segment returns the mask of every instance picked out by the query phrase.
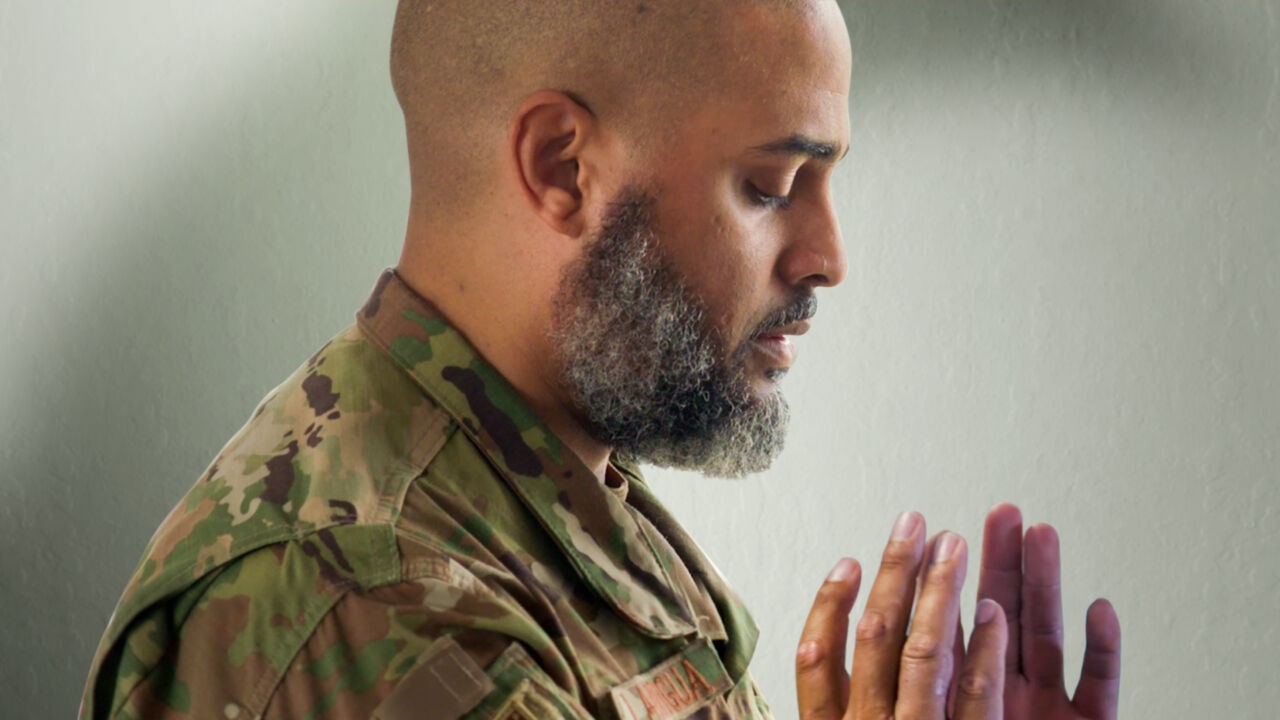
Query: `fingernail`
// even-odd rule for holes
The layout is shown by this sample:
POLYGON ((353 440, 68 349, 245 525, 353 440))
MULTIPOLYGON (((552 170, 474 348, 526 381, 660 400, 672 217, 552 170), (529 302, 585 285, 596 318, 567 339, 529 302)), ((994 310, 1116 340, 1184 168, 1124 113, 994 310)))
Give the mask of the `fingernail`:
POLYGON ((997 606, 996 602, 990 599, 984 599, 979 601, 975 613, 975 625, 981 625, 991 621, 995 616, 997 606))
POLYGON ((959 537, 953 533, 945 531, 937 541, 934 554, 934 562, 950 560, 955 555, 959 545, 959 537))
POLYGON ((853 576, 855 567, 854 562, 848 558, 842 558, 831 571, 826 578, 827 582, 842 582, 847 580, 853 576))
POLYGON ((904 540, 908 539, 913 535, 918 523, 918 515, 913 512, 904 512, 899 517, 895 523, 892 533, 892 539, 897 540, 904 540))

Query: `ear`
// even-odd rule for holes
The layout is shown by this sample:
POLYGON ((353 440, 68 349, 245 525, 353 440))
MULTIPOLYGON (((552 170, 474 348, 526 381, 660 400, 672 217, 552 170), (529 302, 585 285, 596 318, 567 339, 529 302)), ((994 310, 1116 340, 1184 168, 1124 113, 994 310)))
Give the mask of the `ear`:
POLYGON ((525 197, 531 208, 547 225, 560 234, 578 238, 585 230, 584 196, 589 188, 590 174, 583 160, 584 151, 596 137, 598 130, 597 120, 584 106, 565 93, 543 89, 526 98, 512 120, 510 132, 511 153, 525 197))

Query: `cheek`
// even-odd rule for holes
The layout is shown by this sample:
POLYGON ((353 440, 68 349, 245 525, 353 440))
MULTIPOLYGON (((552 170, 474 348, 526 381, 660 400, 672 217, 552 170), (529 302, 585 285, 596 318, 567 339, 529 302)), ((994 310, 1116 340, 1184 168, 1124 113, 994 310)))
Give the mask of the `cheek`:
POLYGON ((775 258, 770 252, 769 216, 746 207, 733 195, 735 187, 727 180, 707 189, 703 195, 694 192, 672 193, 673 201, 659 214, 658 227, 665 254, 676 266, 686 285, 704 304, 710 325, 732 343, 741 342, 743 334, 753 328, 769 305, 768 296, 775 258))
POLYGON ((705 247, 705 256, 700 264, 709 271, 702 286, 717 329, 735 342, 740 341, 742 335, 753 327, 764 307, 772 270, 771 259, 762 244, 754 240, 751 228, 730 215, 717 215, 714 219, 705 247))

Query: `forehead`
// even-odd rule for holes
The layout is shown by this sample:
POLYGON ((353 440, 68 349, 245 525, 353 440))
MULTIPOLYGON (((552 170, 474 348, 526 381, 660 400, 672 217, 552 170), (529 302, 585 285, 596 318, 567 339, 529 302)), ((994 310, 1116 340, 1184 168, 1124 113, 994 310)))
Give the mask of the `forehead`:
POLYGON ((737 10, 727 15, 723 40, 728 57, 724 58, 726 69, 755 75, 761 78, 785 78, 804 81, 832 92, 847 93, 851 61, 849 39, 843 16, 835 2, 820 0, 795 7, 756 2, 742 3, 737 10))
POLYGON ((773 143, 785 138, 800 136, 833 145, 842 153, 848 142, 848 98, 850 78, 850 48, 844 21, 835 2, 818 2, 803 10, 789 8, 777 9, 770 3, 742 3, 743 9, 729 18, 721 38, 723 53, 719 53, 716 84, 686 121, 684 134, 688 144, 730 153, 773 143))

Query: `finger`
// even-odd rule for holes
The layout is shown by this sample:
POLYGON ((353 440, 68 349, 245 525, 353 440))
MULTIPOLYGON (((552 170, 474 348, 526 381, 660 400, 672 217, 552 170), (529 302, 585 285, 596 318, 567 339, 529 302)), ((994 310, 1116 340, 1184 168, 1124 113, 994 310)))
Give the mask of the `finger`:
POLYGON ((833 720, 843 715, 848 702, 848 678, 844 668, 849 615, 857 595, 861 578, 861 569, 857 562, 848 558, 842 558, 830 573, 819 590, 805 623, 796 657, 796 684, 800 717, 806 720, 833 720))
POLYGON ((978 598, 993 598, 1001 607, 1008 626, 1007 631, 1009 647, 1005 655, 1007 671, 1014 673, 1021 672, 1020 618, 1022 598, 1022 517, 1017 507, 1008 503, 995 506, 988 514, 985 523, 981 566, 978 588, 978 598))
MULTIPOLYGON (((953 659, 952 668, 958 668, 962 667, 965 654, 965 639, 963 625, 959 618, 957 618, 956 631, 952 654, 953 659)), ((953 672, 947 696, 947 718, 954 717, 957 687, 959 680, 959 672, 953 672)))
POLYGON ((999 604, 990 598, 979 601, 975 617, 975 627, 970 639, 967 653, 960 671, 954 715, 955 720, 1000 720, 1003 716, 1003 690, 1006 677, 1004 656, 1009 648, 1007 637, 1009 627, 999 604))
POLYGON ((1118 618, 1112 605, 1105 598, 1093 602, 1088 611, 1086 621, 1086 645, 1082 670, 1073 703, 1078 711, 1085 716, 1097 720, 1115 720, 1117 713, 1121 657, 1121 634, 1118 618))
MULTIPOLYGON (((951 667, 960 667, 960 661, 964 659, 964 628, 958 615, 956 621, 956 635, 955 640, 951 645, 951 667)), ((960 676, 952 672, 950 687, 947 687, 947 717, 951 717, 955 711, 956 681, 960 676)), ((922 562, 919 573, 916 577, 916 595, 924 586, 924 578, 930 568, 928 562, 922 562)), ((933 557, 933 550, 943 533, 937 533, 924 544, 924 557, 933 557)))
POLYGON ((960 595, 967 566, 967 552, 964 540, 954 533, 943 533, 936 543, 924 584, 920 592, 910 630, 902 651, 899 673, 898 697, 894 717, 913 718, 941 718, 945 715, 947 694, 953 672, 953 648, 960 607, 960 595))
MULTIPOLYGON (((927 574, 930 564, 929 559, 933 557, 937 542, 947 531, 941 531, 929 537, 925 544, 922 556, 922 561, 919 565, 916 574, 916 582, 913 600, 918 598, 921 590, 924 586, 927 574)), ((912 612, 908 612, 908 624, 905 632, 909 635, 910 629, 912 612)))
POLYGON ((1052 527, 1039 523, 1027 531, 1024 541, 1024 567, 1021 628, 1021 644, 1023 672, 1033 687, 1063 692, 1063 635, 1060 578, 1060 560, 1058 536, 1052 527))
POLYGON ((876 578, 867 600, 867 607, 856 628, 850 688, 851 704, 868 717, 892 717, 897 692, 899 660, 916 590, 916 575, 924 552, 925 522, 918 513, 904 513, 895 524, 892 536, 885 549, 876 578))

